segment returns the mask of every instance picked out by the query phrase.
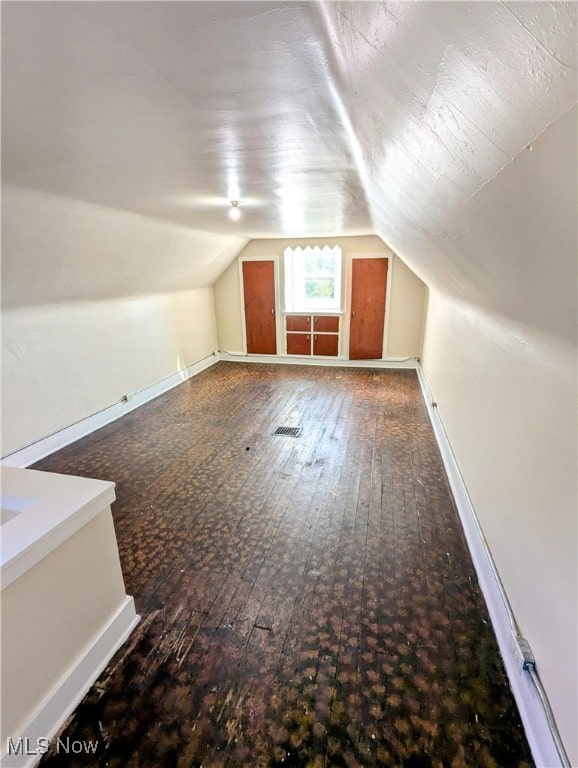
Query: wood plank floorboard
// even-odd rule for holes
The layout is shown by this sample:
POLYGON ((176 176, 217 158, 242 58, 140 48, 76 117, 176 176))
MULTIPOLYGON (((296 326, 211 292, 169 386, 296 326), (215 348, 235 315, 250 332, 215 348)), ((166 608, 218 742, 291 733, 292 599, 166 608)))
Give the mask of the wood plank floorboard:
POLYGON ((34 468, 115 481, 117 496, 113 512, 126 588, 144 619, 66 724, 61 737, 99 741, 95 755, 50 752, 42 760, 42 768, 107 766, 111 768, 307 766, 313 768, 380 766, 411 768, 528 768, 533 763, 506 677, 414 371, 219 363, 141 408, 38 463, 34 468), (273 436, 276 425, 301 426, 300 437, 273 436))

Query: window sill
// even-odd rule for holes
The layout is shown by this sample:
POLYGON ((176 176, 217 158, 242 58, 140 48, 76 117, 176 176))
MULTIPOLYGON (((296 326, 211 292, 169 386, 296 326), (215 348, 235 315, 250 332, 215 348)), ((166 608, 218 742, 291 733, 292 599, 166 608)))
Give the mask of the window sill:
POLYGON ((283 310, 282 313, 287 316, 301 316, 305 315, 322 316, 330 316, 343 315, 345 310, 318 310, 304 309, 302 310, 283 310))

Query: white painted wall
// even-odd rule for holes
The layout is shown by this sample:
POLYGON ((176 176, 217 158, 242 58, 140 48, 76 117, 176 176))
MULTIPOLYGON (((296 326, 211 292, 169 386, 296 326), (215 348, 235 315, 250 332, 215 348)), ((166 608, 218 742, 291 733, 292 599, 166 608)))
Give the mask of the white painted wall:
POLYGON ((426 315, 428 290, 426 286, 398 256, 394 255, 390 302, 389 309, 387 352, 389 357, 419 357, 422 353, 424 324, 426 315))
POLYGON ((576 419, 577 415, 576 348, 558 338, 489 313, 436 292, 430 292, 423 365, 469 493, 523 635, 529 640, 573 766, 577 764, 576 727, 578 720, 578 694, 576 666, 578 615, 577 590, 578 559, 577 552, 576 419))
POLYGON ((242 307, 238 258, 236 258, 215 283, 214 288, 215 307, 219 350, 242 354, 243 348, 242 307))
POLYGON ((155 383, 212 353, 217 347, 216 327, 211 279, 243 241, 200 235, 128 214, 22 190, 8 189, 3 197, 2 418, 2 456, 20 448, 117 402, 122 396, 155 383))
POLYGON ((547 128, 515 161, 502 169, 461 211, 461 231, 445 252, 464 261, 462 297, 431 291, 422 361, 453 448, 518 621, 531 646, 572 764, 578 764, 578 614, 577 457, 576 447, 577 361, 576 332, 577 303, 576 160, 576 112, 575 108, 547 128))
MULTIPOLYGON (((353 255, 385 255, 391 257, 390 262, 391 275, 389 315, 386 321, 387 329, 387 357, 420 357, 422 346, 422 335, 427 289, 423 282, 375 235, 363 236, 297 239, 273 239, 251 240, 239 254, 239 258, 278 257, 281 270, 284 250, 288 247, 324 245, 340 245, 346 262, 353 255)), ((243 329, 239 267, 237 258, 215 283, 215 300, 219 346, 219 350, 235 353, 243 353, 243 329)), ((348 288, 345 282, 343 289, 346 296, 348 288)))
POLYGON ((135 392, 161 380, 212 353, 217 347, 212 288, 203 288, 188 291, 94 301, 70 302, 15 309, 2 314, 2 455, 10 453, 115 403, 125 394, 135 392))

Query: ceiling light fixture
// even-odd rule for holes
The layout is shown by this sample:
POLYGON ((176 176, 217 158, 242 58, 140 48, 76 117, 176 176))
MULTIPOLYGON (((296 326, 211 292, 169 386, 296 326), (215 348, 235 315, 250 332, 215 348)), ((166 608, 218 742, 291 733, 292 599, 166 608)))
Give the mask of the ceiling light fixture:
POLYGON ((241 213, 239 209, 239 200, 231 200, 231 208, 229 211, 229 215, 232 221, 237 221, 240 219, 241 213))

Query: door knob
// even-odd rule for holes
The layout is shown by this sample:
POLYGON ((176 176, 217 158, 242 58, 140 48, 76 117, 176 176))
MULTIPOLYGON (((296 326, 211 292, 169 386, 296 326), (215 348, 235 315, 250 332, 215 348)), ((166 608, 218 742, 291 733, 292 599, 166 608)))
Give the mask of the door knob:
POLYGON ((273 316, 274 312, 274 308, 271 309, 271 313, 273 316))
POLYGON ((351 313, 352 318, 355 318, 355 310, 352 310, 352 315, 351 313))

